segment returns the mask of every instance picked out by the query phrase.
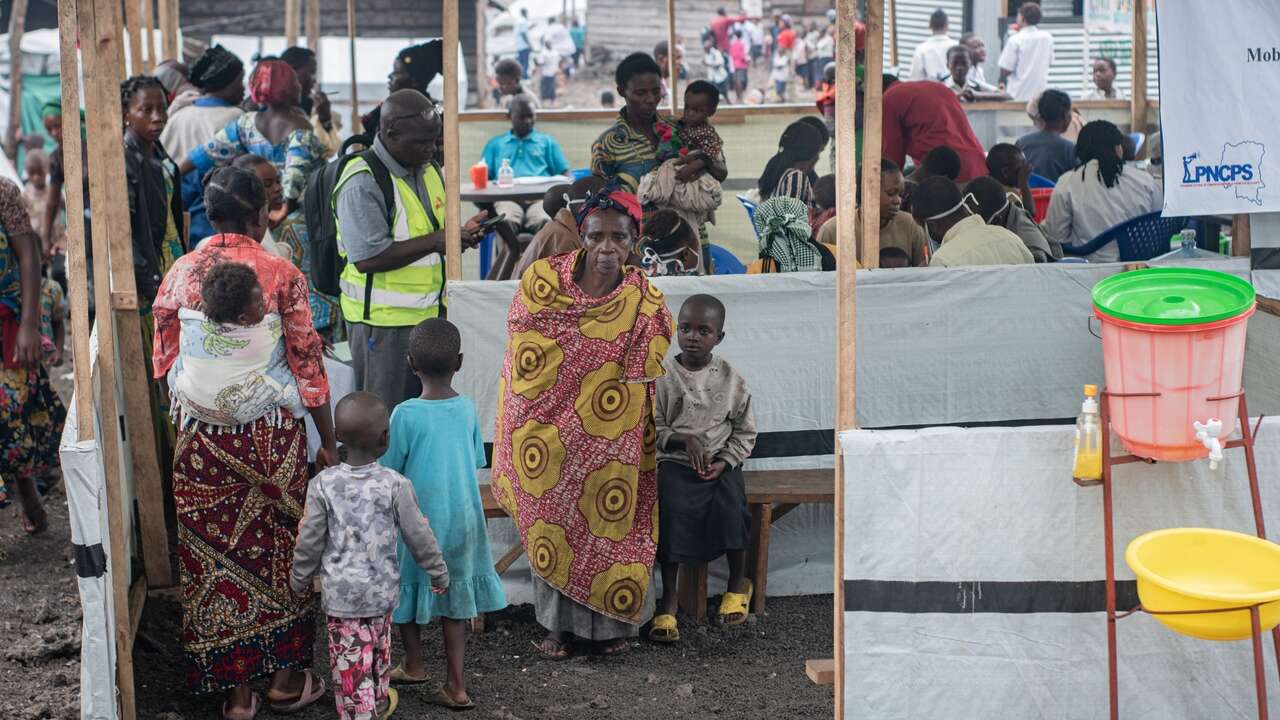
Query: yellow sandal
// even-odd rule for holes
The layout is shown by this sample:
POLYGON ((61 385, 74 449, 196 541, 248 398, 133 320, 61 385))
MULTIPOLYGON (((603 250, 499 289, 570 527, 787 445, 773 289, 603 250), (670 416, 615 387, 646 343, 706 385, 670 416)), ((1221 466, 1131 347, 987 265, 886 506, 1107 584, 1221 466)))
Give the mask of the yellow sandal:
POLYGON ((747 619, 754 589, 752 582, 747 580, 746 593, 735 593, 726 591, 723 595, 719 610, 719 619, 722 625, 731 626, 745 623, 747 619), (727 618, 731 615, 738 615, 739 617, 732 619, 727 618))
POLYGON ((661 614, 654 617, 651 628, 649 632, 649 638, 655 642, 666 643, 674 643, 679 641, 680 637, 677 618, 673 615, 669 614, 661 614))

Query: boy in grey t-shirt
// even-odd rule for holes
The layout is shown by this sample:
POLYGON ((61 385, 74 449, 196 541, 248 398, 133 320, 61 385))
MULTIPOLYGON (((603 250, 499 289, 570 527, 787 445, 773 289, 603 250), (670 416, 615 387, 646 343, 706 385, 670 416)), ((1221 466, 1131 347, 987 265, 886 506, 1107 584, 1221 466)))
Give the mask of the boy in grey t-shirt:
POLYGON ((390 688, 391 614, 399 602, 400 579, 396 543, 402 535, 412 557, 432 579, 433 593, 442 594, 449 586, 449 576, 443 557, 408 478, 377 463, 389 442, 389 412, 384 402, 372 394, 360 392, 345 397, 334 410, 337 437, 347 450, 348 462, 322 471, 310 483, 304 515, 300 525, 290 582, 293 591, 304 592, 315 574, 321 576, 322 606, 326 613, 337 715, 343 720, 384 720, 397 706, 397 693, 390 688))

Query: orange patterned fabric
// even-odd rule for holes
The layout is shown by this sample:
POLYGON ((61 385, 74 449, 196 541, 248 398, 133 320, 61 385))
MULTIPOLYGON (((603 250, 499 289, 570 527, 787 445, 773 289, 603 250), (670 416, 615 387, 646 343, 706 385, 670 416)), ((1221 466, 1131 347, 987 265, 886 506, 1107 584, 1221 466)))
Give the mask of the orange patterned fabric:
POLYGON ((621 285, 606 297, 591 298, 572 281, 573 272, 585 254, 580 252, 537 261, 525 273, 508 315, 509 342, 499 392, 493 468, 494 496, 515 520, 534 571, 559 592, 599 613, 625 622, 638 623, 649 586, 657 539, 656 436, 653 415, 654 381, 664 373, 663 364, 674 328, 664 297, 637 268, 627 267, 621 285))

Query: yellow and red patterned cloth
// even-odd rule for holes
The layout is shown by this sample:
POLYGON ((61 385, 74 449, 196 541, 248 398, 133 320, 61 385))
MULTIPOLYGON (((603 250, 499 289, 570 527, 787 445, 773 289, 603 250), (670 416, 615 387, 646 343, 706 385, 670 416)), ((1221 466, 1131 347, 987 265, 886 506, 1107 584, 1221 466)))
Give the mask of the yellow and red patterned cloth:
POLYGON ((653 418, 654 381, 664 373, 663 364, 673 331, 673 321, 663 296, 636 267, 626 267, 621 285, 605 297, 591 298, 573 282, 573 272, 584 256, 582 251, 540 260, 526 270, 508 316, 509 341, 499 393, 493 467, 493 491, 496 499, 515 520, 534 572, 563 595, 608 617, 635 624, 641 622, 657 543, 656 431, 653 418))

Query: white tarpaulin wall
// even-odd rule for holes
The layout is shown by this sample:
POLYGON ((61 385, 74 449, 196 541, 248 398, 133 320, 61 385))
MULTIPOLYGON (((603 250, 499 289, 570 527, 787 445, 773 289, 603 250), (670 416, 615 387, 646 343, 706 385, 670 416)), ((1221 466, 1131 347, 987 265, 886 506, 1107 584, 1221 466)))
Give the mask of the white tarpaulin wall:
MULTIPOLYGON (((892 720, 952 716, 967 718, 1102 718, 1108 713, 1102 498, 1101 487, 1079 488, 1071 480, 1074 427, 1037 426, 842 432, 845 467, 845 709, 847 719, 892 720)), ((1194 720, 1256 717, 1250 642, 1214 643, 1175 635, 1146 614, 1118 621, 1121 717, 1129 719, 1194 720)), ((1124 465, 1115 470, 1114 497, 1119 608, 1136 606, 1131 573, 1123 561, 1124 548, 1138 534, 1165 527, 1200 526, 1254 532, 1243 450, 1229 450, 1219 471, 1209 471, 1207 462, 1124 465)), ((1280 420, 1264 421, 1256 446, 1263 504, 1274 529, 1280 521, 1280 420)), ((1280 711, 1271 641, 1264 637, 1272 715, 1280 711)))
POLYGON ((1280 127, 1274 122, 1280 90, 1280 15, 1273 0, 1233 0, 1229 2, 1160 2, 1157 7, 1160 78, 1160 116, 1164 157, 1164 213, 1169 216, 1273 212, 1280 211, 1280 165, 1274 157, 1280 150, 1280 127))

